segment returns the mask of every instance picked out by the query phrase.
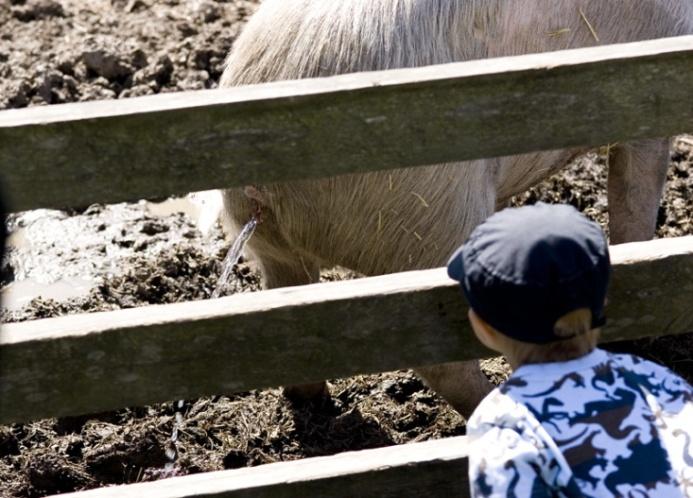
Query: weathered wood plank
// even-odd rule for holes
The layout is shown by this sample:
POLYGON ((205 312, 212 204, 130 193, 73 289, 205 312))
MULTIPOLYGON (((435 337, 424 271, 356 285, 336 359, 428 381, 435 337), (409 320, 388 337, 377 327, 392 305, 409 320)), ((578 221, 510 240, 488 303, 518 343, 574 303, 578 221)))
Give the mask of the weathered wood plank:
POLYGON ((693 130, 693 36, 404 70, 346 75, 328 79, 295 81, 233 89, 162 95, 125 100, 73 104, 0 112, 0 175, 8 185, 14 210, 85 205, 94 202, 111 202, 176 194, 212 188, 276 182, 510 154, 579 145, 592 145, 638 138, 668 135, 693 130))
POLYGON ((293 498, 319 497, 324 498, 382 497, 403 498, 468 496, 467 460, 467 442, 465 436, 447 439, 339 454, 335 456, 312 458, 291 462, 270 464, 252 468, 208 473, 163 480, 156 482, 106 488, 60 496, 66 498, 125 498, 129 497, 166 498, 293 498))
MULTIPOLYGON (((484 357, 490 354, 472 337, 460 292, 441 269, 237 295, 220 299, 57 318, 5 325, 0 336, 0 424, 49 416, 74 415, 174 399, 183 399, 277 385, 297 384, 337 377, 484 357)), ((612 247, 614 270, 608 313, 610 321, 603 333, 607 341, 693 331, 693 236, 612 247)))

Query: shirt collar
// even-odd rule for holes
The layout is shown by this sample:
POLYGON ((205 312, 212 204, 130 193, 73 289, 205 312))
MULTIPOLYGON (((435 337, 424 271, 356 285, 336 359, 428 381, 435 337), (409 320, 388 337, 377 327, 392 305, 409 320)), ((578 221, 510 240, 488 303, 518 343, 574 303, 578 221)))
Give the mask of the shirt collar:
POLYGON ((605 351, 596 347, 592 352, 578 358, 569 361, 542 363, 526 364, 521 366, 513 372, 510 378, 515 378, 520 377, 525 378, 554 378, 566 373, 590 369, 609 360, 609 354, 605 351))

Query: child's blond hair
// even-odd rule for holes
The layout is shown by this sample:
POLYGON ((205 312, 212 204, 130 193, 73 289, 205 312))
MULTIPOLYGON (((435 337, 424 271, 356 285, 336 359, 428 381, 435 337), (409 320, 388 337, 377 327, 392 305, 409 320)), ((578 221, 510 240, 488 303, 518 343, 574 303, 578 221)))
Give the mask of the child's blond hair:
POLYGON ((580 357, 590 352, 596 347, 599 337, 599 329, 592 329, 592 312, 586 308, 581 308, 566 314, 557 320, 554 326, 554 334, 565 339, 543 344, 535 344, 521 341, 509 337, 501 333, 497 335, 497 339, 502 345, 504 354, 512 358, 519 364, 554 362, 565 361, 580 357))

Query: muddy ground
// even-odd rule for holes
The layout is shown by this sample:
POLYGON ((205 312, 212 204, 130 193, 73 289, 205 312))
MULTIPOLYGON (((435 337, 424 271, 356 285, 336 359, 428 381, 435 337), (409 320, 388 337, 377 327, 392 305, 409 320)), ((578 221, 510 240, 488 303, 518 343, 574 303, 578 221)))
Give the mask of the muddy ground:
MULTIPOLYGON (((233 468, 455 435, 464 433, 464 420, 408 371, 330 381, 331 399, 313 406, 291 406, 276 389, 185 401, 181 407, 171 403, 74 418, 57 419, 0 427, 0 497, 35 497, 105 485, 151 480, 166 476, 233 468), (170 444, 177 411, 183 415, 176 445, 170 444)), ((221 72, 223 58, 257 3, 253 1, 169 0, 0 0, 0 109, 215 87, 221 72)), ((204 236, 197 228, 190 206, 177 201, 90 207, 82 212, 36 211, 9 217, 12 249, 2 271, 6 309, 1 313, 4 322, 208 298, 215 286, 227 244, 218 225, 204 236), (40 288, 43 297, 32 299, 40 288)), ((604 158, 592 154, 515 201, 521 203, 540 201, 571 203, 603 225, 607 222, 604 158)), ((657 236, 667 237, 693 234, 693 137, 685 136, 675 142, 665 198, 660 211, 657 236)), ((693 340, 690 336, 643 341, 614 346, 656 358, 693 380, 693 340)), ((247 292, 259 289, 259 275, 252 261, 244 261, 235 268, 232 292, 247 292)), ((486 372, 497 382, 508 372, 501 359, 486 362, 486 372)), ((346 271, 335 269, 323 272, 322 279, 333 280, 352 276, 346 271)))

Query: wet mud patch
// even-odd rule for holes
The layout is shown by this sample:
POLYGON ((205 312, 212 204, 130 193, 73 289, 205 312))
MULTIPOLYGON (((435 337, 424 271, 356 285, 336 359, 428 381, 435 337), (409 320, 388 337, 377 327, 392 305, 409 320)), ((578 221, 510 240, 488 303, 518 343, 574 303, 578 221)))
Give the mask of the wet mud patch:
MULTIPOLYGON (((57 316, 69 313, 103 311, 153 304, 161 304, 208 298, 215 286, 226 247, 224 237, 218 225, 204 236, 184 212, 174 212, 164 217, 153 215, 155 205, 146 201, 135 204, 122 204, 107 206, 92 205, 82 213, 68 213, 57 211, 26 212, 10 216, 10 246, 3 273, 13 278, 3 291, 5 300, 2 317, 5 322, 57 316), (67 299, 38 297, 23 306, 23 300, 32 295, 23 284, 33 282, 35 291, 61 283, 68 286, 78 278, 81 292, 76 295, 66 292, 67 299), (19 284, 25 294, 17 298, 12 291, 19 284)), ((246 261, 234 268, 232 292, 258 290, 259 278, 246 261)))

